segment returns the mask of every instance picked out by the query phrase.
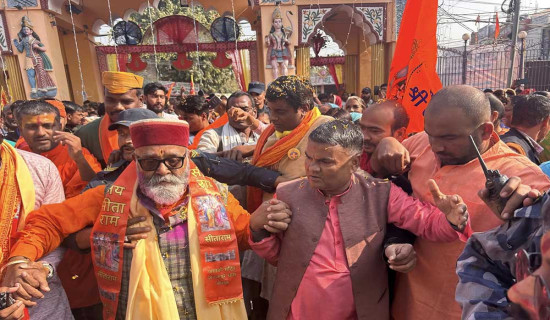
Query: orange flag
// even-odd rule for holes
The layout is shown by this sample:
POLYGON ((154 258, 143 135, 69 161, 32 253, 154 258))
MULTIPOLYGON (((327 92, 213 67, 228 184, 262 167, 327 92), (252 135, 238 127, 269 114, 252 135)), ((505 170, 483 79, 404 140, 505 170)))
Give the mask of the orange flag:
POLYGON ((431 98, 442 86, 441 82, 436 72, 437 52, 436 27, 438 0, 413 0, 406 3, 396 47, 389 74, 388 89, 388 99, 397 99, 405 108, 410 118, 407 133, 423 131, 424 125, 423 113, 431 98))
POLYGON ((496 14, 495 27, 495 32, 494 37, 495 43, 498 37, 500 32, 500 27, 499 22, 498 11, 496 14))
POLYGON ((167 95, 166 96, 166 100, 168 101, 170 99, 172 92, 173 89, 176 84, 174 81, 170 86, 169 86, 167 95))

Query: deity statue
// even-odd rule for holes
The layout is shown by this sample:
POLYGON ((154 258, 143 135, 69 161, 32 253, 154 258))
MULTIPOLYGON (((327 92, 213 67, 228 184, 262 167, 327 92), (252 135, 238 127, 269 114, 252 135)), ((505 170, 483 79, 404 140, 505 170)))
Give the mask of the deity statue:
POLYGON ((287 12, 287 17, 292 27, 288 28, 283 26, 283 18, 279 6, 277 6, 272 15, 272 27, 269 34, 265 39, 268 47, 267 58, 272 67, 272 71, 274 79, 278 78, 281 75, 288 75, 288 67, 292 60, 292 56, 289 48, 290 42, 290 38, 293 32, 292 21, 288 16, 289 12, 287 12), (279 68, 280 67, 281 71, 279 74, 279 68))
POLYGON ((40 42, 40 38, 34 31, 30 20, 27 16, 23 16, 21 23, 21 29, 18 35, 18 39, 14 39, 14 44, 18 51, 22 53, 25 52, 26 57, 25 64, 25 70, 27 71, 28 79, 31 89, 31 98, 35 99, 43 97, 55 97, 57 93, 57 89, 55 84, 47 71, 53 71, 52 63, 45 53, 46 49, 43 43, 40 42))

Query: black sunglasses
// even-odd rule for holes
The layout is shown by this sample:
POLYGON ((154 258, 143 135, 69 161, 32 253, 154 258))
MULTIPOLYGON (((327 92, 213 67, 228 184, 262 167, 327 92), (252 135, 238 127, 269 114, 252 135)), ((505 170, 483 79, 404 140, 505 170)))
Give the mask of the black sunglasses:
POLYGON ((162 162, 169 170, 179 169, 183 167, 184 161, 186 157, 184 156, 182 157, 173 157, 162 159, 137 159, 137 161, 142 169, 142 170, 147 171, 156 171, 159 167, 162 162))

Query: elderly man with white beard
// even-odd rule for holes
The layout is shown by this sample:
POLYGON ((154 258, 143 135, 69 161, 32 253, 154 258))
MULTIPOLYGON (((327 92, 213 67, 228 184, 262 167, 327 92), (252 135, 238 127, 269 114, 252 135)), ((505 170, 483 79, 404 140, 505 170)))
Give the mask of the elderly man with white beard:
MULTIPOLYGON (((92 256, 106 319, 246 319, 246 314, 242 297, 238 250, 247 249, 250 230, 257 231, 264 229, 274 233, 286 230, 291 214, 287 205, 277 200, 266 202, 250 216, 227 190, 227 186, 203 175, 188 157, 189 128, 187 122, 164 119, 148 119, 135 122, 129 128, 135 151, 134 160, 110 187, 98 186, 60 204, 45 206, 30 214, 25 228, 11 252, 10 260, 28 259, 34 261, 57 247, 64 237, 89 225, 93 225, 92 238, 92 256), (140 227, 149 232, 133 243, 125 242, 128 219, 138 219, 140 227)), ((17 264, 8 266, 2 284, 24 283, 36 287, 43 281, 43 273, 24 270, 17 264)))

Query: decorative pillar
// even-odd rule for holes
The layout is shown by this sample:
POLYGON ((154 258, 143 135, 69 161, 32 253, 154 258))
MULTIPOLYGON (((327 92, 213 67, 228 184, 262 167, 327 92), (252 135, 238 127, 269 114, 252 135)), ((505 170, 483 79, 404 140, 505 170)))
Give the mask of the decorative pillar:
POLYGON ((372 73, 371 80, 372 86, 378 86, 382 84, 387 82, 387 77, 385 69, 385 60, 384 43, 380 43, 372 44, 371 49, 371 63, 372 73))
POLYGON ((359 94, 357 86, 357 75, 358 69, 357 60, 357 55, 346 55, 345 59, 344 72, 344 82, 346 86, 346 91, 350 93, 354 93, 359 94))
POLYGON ((310 76, 310 49, 307 45, 303 47, 298 47, 296 50, 296 74, 305 78, 309 80, 310 76))

